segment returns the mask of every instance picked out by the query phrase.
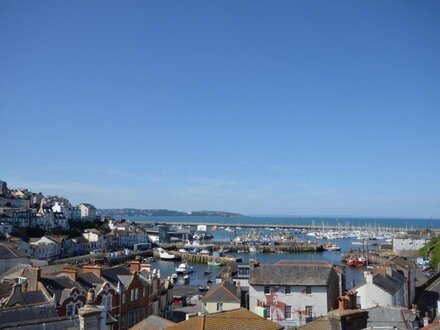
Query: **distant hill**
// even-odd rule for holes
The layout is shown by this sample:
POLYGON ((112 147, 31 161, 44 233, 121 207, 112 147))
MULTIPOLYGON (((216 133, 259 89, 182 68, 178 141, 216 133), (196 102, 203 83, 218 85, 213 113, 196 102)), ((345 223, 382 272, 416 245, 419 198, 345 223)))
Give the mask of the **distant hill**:
POLYGON ((145 216, 149 217, 160 216, 181 216, 204 217, 241 217, 245 215, 235 213, 219 211, 200 211, 184 212, 172 210, 160 209, 140 209, 124 208, 122 209, 98 209, 97 211, 98 215, 109 216, 117 218, 124 217, 128 217, 145 216))

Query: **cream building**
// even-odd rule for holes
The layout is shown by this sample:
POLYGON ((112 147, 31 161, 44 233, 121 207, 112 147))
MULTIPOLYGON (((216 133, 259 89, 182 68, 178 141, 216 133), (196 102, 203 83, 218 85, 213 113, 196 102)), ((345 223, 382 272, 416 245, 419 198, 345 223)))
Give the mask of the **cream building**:
POLYGON ((211 289, 208 292, 202 299, 203 305, 203 310, 209 312, 207 313, 212 313, 237 309, 241 307, 240 288, 236 286, 231 282, 225 280, 220 283, 216 285, 211 289))

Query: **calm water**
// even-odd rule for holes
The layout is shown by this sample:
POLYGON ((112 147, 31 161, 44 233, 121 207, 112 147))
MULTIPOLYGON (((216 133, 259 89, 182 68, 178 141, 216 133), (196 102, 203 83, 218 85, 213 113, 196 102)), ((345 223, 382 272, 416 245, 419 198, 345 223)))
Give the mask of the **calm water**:
MULTIPOLYGON (((300 253, 230 253, 230 255, 241 256, 243 263, 247 263, 251 258, 263 263, 274 263, 283 260, 325 260, 335 265, 341 265, 341 254, 352 249, 358 249, 361 247, 352 245, 353 239, 349 238, 332 240, 341 246, 341 251, 308 252, 300 253)), ((194 285, 206 285, 206 281, 209 276, 204 275, 204 270, 211 269, 211 274, 214 279, 222 267, 208 266, 205 264, 190 264, 194 267, 194 271, 191 275, 189 284, 194 285)), ((174 273, 180 262, 166 261, 159 260, 153 264, 153 267, 160 269, 162 277, 167 277, 174 273)), ((362 270, 354 268, 346 268, 346 280, 347 288, 351 288, 353 285, 358 283, 362 277, 362 270)), ((229 241, 236 235, 221 229, 214 234, 213 241, 229 241)), ((310 237, 302 234, 295 234, 294 236, 299 239, 310 240, 310 237)), ((270 231, 262 229, 263 234, 272 234, 277 232, 276 230, 270 231)), ((313 242, 322 243, 329 240, 312 239, 313 242)), ((237 234, 241 235, 246 229, 237 230, 237 234)), ((184 285, 179 280, 178 285, 184 285)), ((376 247, 369 247, 370 251, 376 247)))
POLYGON ((250 224, 299 225, 303 225, 306 227, 312 225, 330 225, 335 226, 339 225, 344 226, 371 226, 409 228, 435 228, 440 229, 440 219, 425 219, 395 218, 342 218, 320 217, 233 217, 229 218, 221 217, 191 217, 145 217, 125 218, 134 221, 140 221, 175 222, 191 222, 203 224, 204 223, 216 223, 220 225, 225 223, 234 224, 250 224))
MULTIPOLYGON (((302 225, 305 227, 313 225, 320 226, 324 225, 339 226, 351 226, 394 227, 411 229, 414 228, 427 228, 440 229, 440 219, 378 218, 354 218, 292 217, 235 217, 231 218, 217 217, 138 217, 125 219, 139 222, 146 221, 150 222, 154 221, 161 222, 190 222, 203 224, 206 223, 215 223, 221 226, 223 224, 245 224, 302 225)), ((290 259, 293 260, 326 260, 333 264, 337 265, 341 265, 341 254, 351 249, 355 250, 361 248, 357 245, 352 245, 353 238, 332 240, 341 246, 341 251, 307 252, 309 253, 287 253, 283 254, 271 253, 253 253, 231 254, 241 256, 245 264, 252 258, 263 263, 273 263, 282 260, 290 259)), ((189 284, 196 285, 206 285, 207 276, 203 274, 204 269, 208 269, 208 265, 198 264, 191 264, 194 268, 189 284)), ((164 261, 158 261, 153 264, 154 268, 159 268, 161 272, 161 276, 165 277, 174 273, 180 262, 164 261)), ((362 277, 362 270, 353 268, 346 267, 346 285, 348 289, 359 282, 362 277)), ((220 230, 214 234, 214 241, 230 241, 235 235, 224 230, 220 230)), ((210 267, 214 279, 221 267, 210 267)), ((310 240, 310 237, 299 234, 294 235, 299 239, 310 240)), ((242 234, 242 230, 237 230, 238 235, 242 234)), ((277 231, 268 232, 262 229, 267 234, 273 233, 277 231)), ((315 239, 313 240, 322 243, 323 241, 315 239)), ((369 249, 374 249, 374 247, 369 247, 369 249)))

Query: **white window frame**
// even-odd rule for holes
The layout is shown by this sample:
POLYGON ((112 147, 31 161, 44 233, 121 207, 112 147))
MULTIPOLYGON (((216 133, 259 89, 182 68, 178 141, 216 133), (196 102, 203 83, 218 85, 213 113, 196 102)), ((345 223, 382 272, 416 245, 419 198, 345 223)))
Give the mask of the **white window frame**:
POLYGON ((263 291, 265 295, 271 294, 270 293, 270 286, 264 286, 263 291))

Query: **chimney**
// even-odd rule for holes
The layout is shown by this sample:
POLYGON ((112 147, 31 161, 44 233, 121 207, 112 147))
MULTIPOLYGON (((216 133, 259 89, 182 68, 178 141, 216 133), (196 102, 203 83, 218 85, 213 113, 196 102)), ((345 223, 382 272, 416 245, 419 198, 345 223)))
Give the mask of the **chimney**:
POLYGON ((372 284, 373 282, 373 274, 371 272, 367 271, 365 271, 364 274, 365 279, 367 284, 372 284))
POLYGON ((341 296, 339 297, 338 298, 338 307, 339 311, 345 311, 346 307, 345 308, 346 298, 345 296, 341 296))
POLYGON ((140 262, 136 260, 132 260, 129 265, 130 272, 133 273, 138 273, 140 270, 140 262))
POLYGON ((102 267, 98 265, 84 265, 82 268, 84 273, 92 272, 93 273, 98 277, 101 277, 102 273, 102 267))
POLYGON ((69 276, 74 282, 77 280, 77 274, 78 276, 77 269, 75 267, 67 266, 63 268, 60 273, 63 275, 69 276))
POLYGON ((429 312, 425 312, 425 317, 423 319, 423 326, 425 327, 429 325, 430 318, 429 316, 429 312))
POLYGON ((80 323, 79 329, 82 330, 92 329, 103 330, 107 329, 106 322, 107 316, 107 311, 104 305, 96 306, 94 303, 94 293, 92 289, 87 293, 87 304, 82 307, 78 310, 78 314, 80 323))
POLYGON ((28 271, 29 271, 28 285, 27 290, 30 291, 37 291, 38 289, 38 284, 40 280, 41 276, 41 271, 40 267, 35 265, 31 264, 31 266, 28 271))
POLYGON ((357 292, 355 291, 350 291, 347 293, 349 304, 349 308, 352 309, 357 309, 357 292))
POLYGON ((95 298, 95 293, 93 289, 89 289, 87 293, 87 298, 86 302, 89 306, 90 305, 94 304, 95 298))
POLYGON ((392 272, 392 268, 390 266, 386 266, 385 269, 386 275, 390 277, 394 276, 393 275, 392 272))
POLYGON ((151 272, 151 264, 149 263, 141 263, 140 266, 140 271, 147 270, 145 271, 151 272))

